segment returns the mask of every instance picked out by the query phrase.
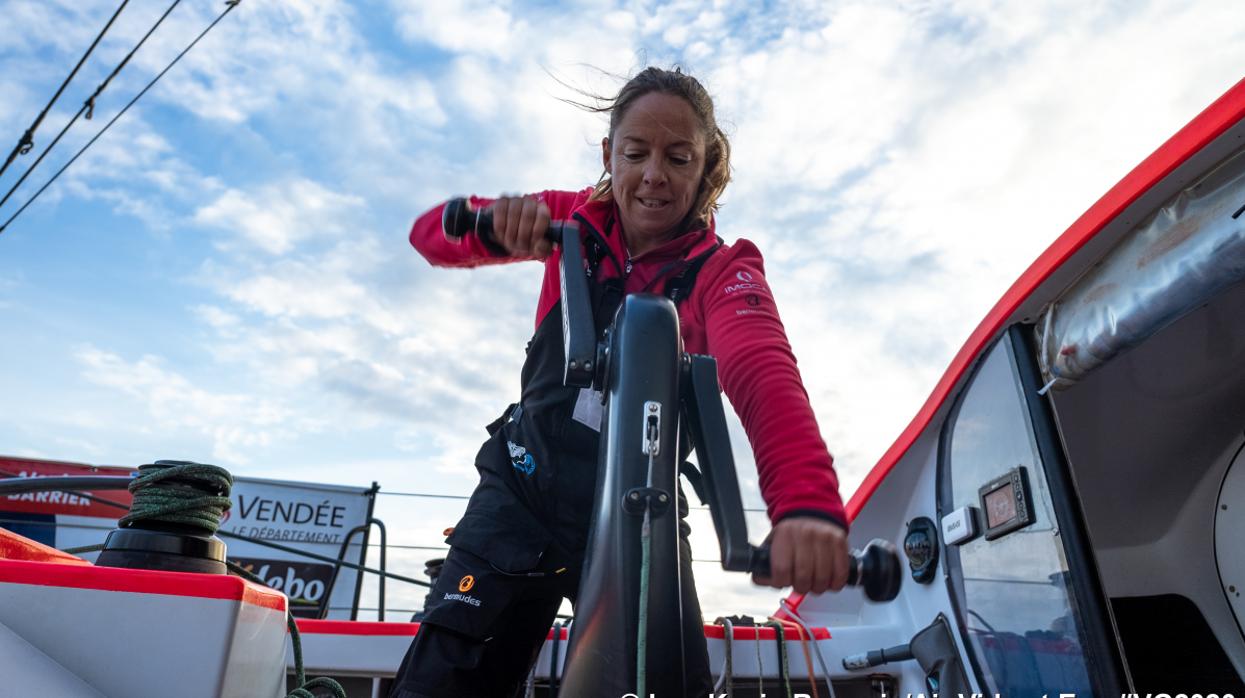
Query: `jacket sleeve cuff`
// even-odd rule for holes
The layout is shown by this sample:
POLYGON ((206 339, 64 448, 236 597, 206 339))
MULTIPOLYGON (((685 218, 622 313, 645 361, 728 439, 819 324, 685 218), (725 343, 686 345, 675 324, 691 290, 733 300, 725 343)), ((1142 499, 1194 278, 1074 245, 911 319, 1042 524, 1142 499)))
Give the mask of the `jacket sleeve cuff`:
POLYGON ((845 518, 823 510, 813 509, 793 509, 783 513, 774 520, 774 524, 786 519, 796 517, 807 517, 820 519, 839 525, 845 532, 849 532, 849 526, 845 518))

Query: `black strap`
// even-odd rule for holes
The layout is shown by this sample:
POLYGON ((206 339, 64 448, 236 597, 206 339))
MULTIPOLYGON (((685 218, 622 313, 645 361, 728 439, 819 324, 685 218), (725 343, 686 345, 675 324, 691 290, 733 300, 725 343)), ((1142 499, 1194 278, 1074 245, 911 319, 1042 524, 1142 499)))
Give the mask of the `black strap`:
POLYGON ((518 421, 522 413, 522 406, 518 403, 511 403, 505 410, 502 415, 485 427, 490 437, 494 435, 509 421, 518 421))
POLYGON ((709 250, 688 261, 683 270, 666 284, 665 295, 677 304, 689 296, 697 276, 701 269, 711 256, 719 250, 724 244, 721 238, 715 235, 716 242, 709 250))
MULTIPOLYGON (((585 256, 588 266, 586 273, 589 278, 593 278, 602 260, 608 258, 613 264, 618 276, 625 276, 621 265, 602 235, 587 219, 581 212, 574 212, 571 217, 579 222, 588 234, 585 239, 585 256)), ((606 220, 606 232, 609 233, 612 227, 613 221, 612 217, 606 220)))
POLYGON ((679 466, 679 472, 688 482, 702 505, 707 505, 709 504, 704 487, 704 477, 694 464, 687 461, 682 461, 679 466))
POLYGON ((589 278, 594 278, 602 260, 608 255, 608 251, 594 236, 590 235, 586 238, 584 247, 585 259, 587 264, 586 273, 589 278))

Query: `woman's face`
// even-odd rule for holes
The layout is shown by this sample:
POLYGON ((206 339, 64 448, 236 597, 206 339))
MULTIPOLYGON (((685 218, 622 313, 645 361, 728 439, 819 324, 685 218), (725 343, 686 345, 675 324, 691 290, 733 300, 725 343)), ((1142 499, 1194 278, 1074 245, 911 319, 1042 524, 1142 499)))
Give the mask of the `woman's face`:
POLYGON ((615 128, 612 141, 608 138, 603 141, 603 163, 611 177, 613 197, 618 207, 627 241, 634 256, 675 237, 678 227, 694 204, 705 166, 705 140, 700 123, 690 104, 681 97, 652 92, 635 99, 615 128))

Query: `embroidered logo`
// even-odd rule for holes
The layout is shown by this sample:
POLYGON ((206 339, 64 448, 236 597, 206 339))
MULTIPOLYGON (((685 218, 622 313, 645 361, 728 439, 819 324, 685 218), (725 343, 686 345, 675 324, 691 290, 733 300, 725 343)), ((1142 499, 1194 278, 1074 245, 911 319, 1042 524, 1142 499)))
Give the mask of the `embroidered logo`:
POLYGON ((474 584, 474 577, 471 575, 466 575, 460 579, 458 586, 458 590, 464 593, 470 591, 474 584))
POLYGON ((537 467, 531 454, 527 452, 527 449, 510 441, 506 441, 513 467, 526 476, 531 476, 537 467))
POLYGON ((475 597, 458 593, 445 593, 443 598, 446 600, 461 602, 476 607, 481 606, 481 600, 475 597))
POLYGON ((731 283, 725 286, 724 290, 727 295, 732 294, 742 291, 747 291, 752 290, 766 292, 767 290, 763 283, 756 282, 753 274, 745 270, 740 270, 734 275, 738 283, 731 283))

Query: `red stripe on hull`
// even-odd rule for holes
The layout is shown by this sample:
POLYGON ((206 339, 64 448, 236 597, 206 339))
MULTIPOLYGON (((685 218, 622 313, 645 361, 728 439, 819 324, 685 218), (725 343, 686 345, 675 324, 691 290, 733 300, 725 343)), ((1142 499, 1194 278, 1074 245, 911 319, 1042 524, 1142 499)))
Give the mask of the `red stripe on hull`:
POLYGON ((88 564, 68 564, 61 562, 35 562, 23 560, 0 560, 0 583, 21 584, 188 597, 231 600, 284 612, 287 607, 287 598, 278 591, 228 575, 222 575, 99 567, 88 564))

